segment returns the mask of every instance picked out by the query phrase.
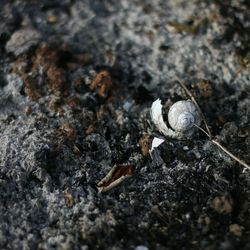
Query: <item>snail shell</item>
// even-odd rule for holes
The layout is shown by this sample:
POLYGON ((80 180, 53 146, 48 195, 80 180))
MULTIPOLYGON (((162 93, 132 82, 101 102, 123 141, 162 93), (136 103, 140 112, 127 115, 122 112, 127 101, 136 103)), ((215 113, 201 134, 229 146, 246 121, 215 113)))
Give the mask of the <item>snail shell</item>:
POLYGON ((192 135, 194 133, 195 129, 194 125, 195 123, 198 127, 201 123, 201 119, 198 111, 195 105, 192 101, 188 100, 182 100, 184 101, 179 101, 173 104, 170 108, 168 114, 168 120, 169 124, 174 131, 184 134, 188 136, 192 135))

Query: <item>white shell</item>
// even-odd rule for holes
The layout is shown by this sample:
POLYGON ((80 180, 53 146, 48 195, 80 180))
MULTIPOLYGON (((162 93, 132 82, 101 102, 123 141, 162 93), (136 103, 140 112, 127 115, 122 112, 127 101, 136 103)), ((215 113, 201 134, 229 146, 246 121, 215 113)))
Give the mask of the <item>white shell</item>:
POLYGON ((171 127, 170 129, 163 119, 161 100, 157 98, 157 100, 153 102, 151 108, 150 112, 152 121, 158 130, 158 131, 168 137, 179 139, 184 139, 190 137, 194 132, 196 128, 194 125, 200 126, 201 122, 201 118, 196 106, 193 102, 189 100, 185 101, 179 101, 171 106, 168 115, 168 122, 171 127))
POLYGON ((162 110, 162 106, 161 101, 158 97, 158 99, 152 103, 151 110, 150 115, 151 113, 151 118, 156 127, 157 127, 158 131, 162 133, 167 136, 174 137, 175 137, 175 132, 170 129, 169 129, 163 119, 162 110))
POLYGON ((195 105, 192 101, 188 100, 186 101, 179 101, 173 104, 170 108, 168 114, 168 120, 169 124, 174 131, 182 133, 188 135, 192 135, 195 130, 194 123, 198 126, 200 125, 201 121, 199 113, 195 105))

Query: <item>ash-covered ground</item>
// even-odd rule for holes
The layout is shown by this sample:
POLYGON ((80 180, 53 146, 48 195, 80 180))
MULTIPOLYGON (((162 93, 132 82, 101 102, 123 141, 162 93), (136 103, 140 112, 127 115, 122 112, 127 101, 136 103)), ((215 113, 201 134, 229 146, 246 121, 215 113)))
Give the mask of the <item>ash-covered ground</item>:
POLYGON ((181 0, 103 0, 8 1, 1 0, 0 19, 0 249, 114 249, 158 250, 169 249, 250 249, 250 173, 212 144, 202 132, 197 131, 192 139, 179 141, 168 138, 158 149, 157 161, 152 161, 148 154, 152 139, 156 136, 164 138, 153 126, 149 113, 152 102, 159 97, 163 102, 165 116, 170 105, 179 100, 188 98, 176 81, 176 76, 183 80, 200 104, 215 138, 241 159, 250 164, 250 78, 249 73, 250 51, 250 5, 248 0, 215 1, 181 0), (96 184, 116 165, 129 166, 134 168, 133 176, 105 193, 97 193, 96 184))

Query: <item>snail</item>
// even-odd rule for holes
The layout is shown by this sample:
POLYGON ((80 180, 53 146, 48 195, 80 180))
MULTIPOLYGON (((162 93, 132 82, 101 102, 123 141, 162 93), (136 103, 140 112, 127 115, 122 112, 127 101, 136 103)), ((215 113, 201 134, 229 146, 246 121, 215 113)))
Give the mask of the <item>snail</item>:
POLYGON ((167 125, 163 120, 161 100, 157 99, 152 105, 151 110, 151 118, 153 122, 159 131, 166 136, 178 139, 183 139, 192 136, 196 129, 195 125, 198 126, 201 124, 201 119, 200 114, 195 104, 190 100, 182 100, 175 103, 170 107, 168 114, 168 121, 170 128, 167 125))

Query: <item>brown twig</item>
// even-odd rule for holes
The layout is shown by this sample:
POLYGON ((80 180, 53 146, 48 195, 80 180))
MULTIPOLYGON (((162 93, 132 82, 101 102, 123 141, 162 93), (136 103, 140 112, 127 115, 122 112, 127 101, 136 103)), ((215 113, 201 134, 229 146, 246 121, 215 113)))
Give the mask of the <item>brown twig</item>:
POLYGON ((177 77, 177 80, 180 85, 185 91, 186 92, 197 107, 198 110, 205 125, 206 129, 207 130, 205 130, 197 125, 195 124, 196 127, 200 129, 203 133, 207 135, 210 141, 217 146, 233 159, 246 168, 250 170, 250 166, 242 160, 226 149, 226 148, 213 138, 212 134, 209 128, 204 115, 195 98, 193 95, 181 80, 177 77))

